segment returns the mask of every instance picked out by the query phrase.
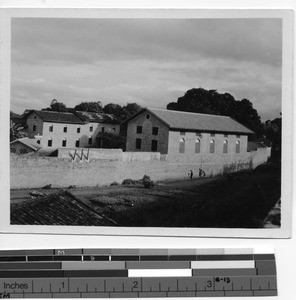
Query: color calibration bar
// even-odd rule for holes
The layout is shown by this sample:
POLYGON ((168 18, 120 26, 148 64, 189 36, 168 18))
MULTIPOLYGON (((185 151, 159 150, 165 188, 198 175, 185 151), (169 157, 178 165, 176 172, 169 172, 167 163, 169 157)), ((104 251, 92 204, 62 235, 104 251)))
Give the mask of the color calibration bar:
POLYGON ((8 250, 0 251, 0 298, 21 298, 76 297, 172 297, 227 296, 277 296, 276 271, 275 258, 272 251, 261 253, 252 249, 54 249, 52 250, 8 250))

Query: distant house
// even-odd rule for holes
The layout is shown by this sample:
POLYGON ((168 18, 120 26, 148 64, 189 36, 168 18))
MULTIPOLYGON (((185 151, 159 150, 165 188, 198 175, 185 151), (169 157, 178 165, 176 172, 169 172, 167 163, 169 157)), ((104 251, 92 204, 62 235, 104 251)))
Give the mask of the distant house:
POLYGON ((27 133, 30 138, 35 138, 42 147, 59 148, 97 147, 101 146, 99 140, 104 133, 109 133, 118 134, 120 129, 120 121, 114 116, 110 114, 86 112, 67 112, 41 111, 33 110, 26 114, 27 133))
POLYGON ((127 134, 126 151, 146 151, 159 152, 162 154, 167 154, 173 157, 181 157, 190 159, 194 156, 200 154, 209 154, 211 158, 216 154, 220 155, 227 154, 237 154, 247 152, 248 136, 254 133, 252 131, 228 116, 211 115, 160 109, 145 108, 125 121, 123 125, 127 126, 127 134))
POLYGON ((10 143, 10 151, 11 153, 20 154, 26 154, 31 152, 35 152, 41 149, 42 147, 37 143, 35 139, 31 139, 26 137, 27 138, 23 138, 15 140, 11 142, 10 143))

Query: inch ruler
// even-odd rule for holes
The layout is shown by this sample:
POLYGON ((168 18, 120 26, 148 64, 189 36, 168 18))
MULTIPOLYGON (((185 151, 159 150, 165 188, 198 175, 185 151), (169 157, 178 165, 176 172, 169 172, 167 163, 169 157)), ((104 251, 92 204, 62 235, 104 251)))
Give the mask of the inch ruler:
POLYGON ((219 297, 242 296, 277 296, 277 288, 275 257, 273 253, 257 253, 250 249, 47 249, 45 250, 0 250, 0 298, 117 298, 172 297, 219 297))

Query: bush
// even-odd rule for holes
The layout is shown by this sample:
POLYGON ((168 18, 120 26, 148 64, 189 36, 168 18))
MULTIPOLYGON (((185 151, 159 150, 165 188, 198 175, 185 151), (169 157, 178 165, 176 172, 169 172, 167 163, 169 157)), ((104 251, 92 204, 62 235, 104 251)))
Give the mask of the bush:
POLYGON ((124 179, 122 183, 122 185, 131 185, 136 183, 135 180, 131 179, 124 179))

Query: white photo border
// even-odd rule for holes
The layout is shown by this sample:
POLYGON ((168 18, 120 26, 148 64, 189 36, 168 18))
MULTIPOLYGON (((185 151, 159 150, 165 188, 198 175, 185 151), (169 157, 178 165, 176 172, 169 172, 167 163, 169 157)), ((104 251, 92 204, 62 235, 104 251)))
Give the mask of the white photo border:
POLYGON ((0 209, 0 232, 7 233, 30 233, 53 234, 74 234, 120 236, 167 236, 190 237, 226 237, 249 238, 289 238, 291 234, 292 212, 292 167, 293 105, 293 45, 294 41, 293 26, 293 11, 286 9, 102 9, 96 8, 90 9, 82 8, 78 9, 68 8, 1 8, 1 62, 1 101, 0 105, 1 121, 0 133, 2 145, 0 165, 1 169, 0 176, 0 190, 1 194, 0 209), (10 172, 9 130, 10 91, 11 43, 11 18, 36 18, 44 18, 281 18, 283 23, 282 58, 282 114, 283 118, 282 131, 282 150, 281 211, 281 228, 263 229, 251 229, 233 228, 229 229, 219 228, 185 228, 109 227, 69 226, 10 225, 10 181, 9 176, 10 172))

